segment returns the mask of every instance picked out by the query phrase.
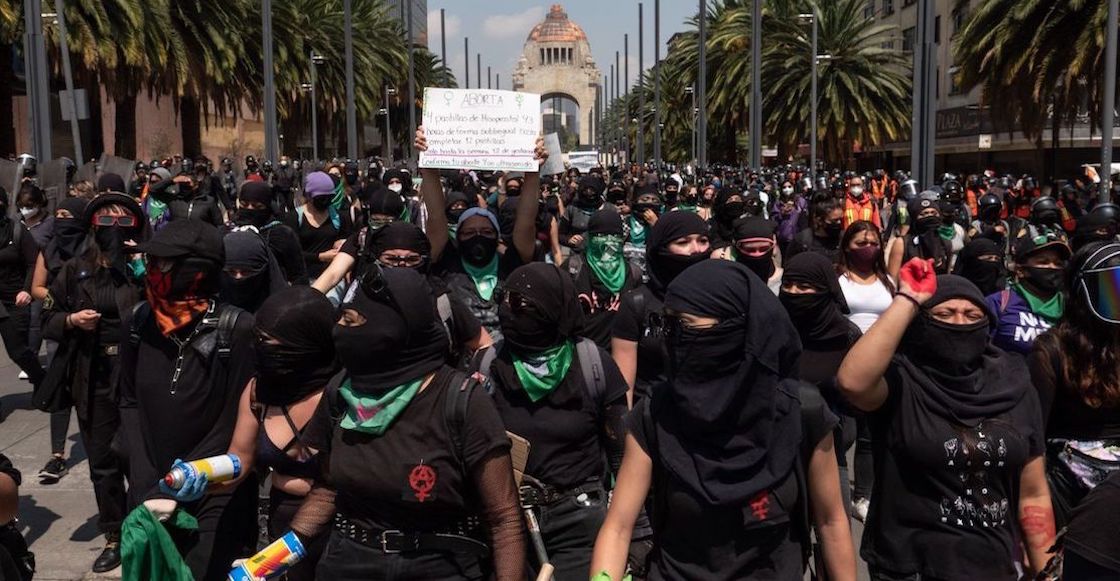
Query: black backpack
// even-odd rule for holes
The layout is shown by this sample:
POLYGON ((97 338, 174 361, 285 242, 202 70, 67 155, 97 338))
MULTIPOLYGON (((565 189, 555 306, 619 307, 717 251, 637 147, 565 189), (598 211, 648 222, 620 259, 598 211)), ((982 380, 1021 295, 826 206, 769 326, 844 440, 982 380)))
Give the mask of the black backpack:
MULTIPOLYGON (((599 403, 606 394, 607 388, 601 353, 597 345, 592 340, 585 338, 579 338, 575 346, 582 376, 593 402, 599 403)), ((501 340, 481 352, 477 368, 482 377, 481 381, 489 393, 493 393, 490 369, 502 345, 501 340)))
MULTIPOLYGON (((227 368, 232 349, 232 337, 239 318, 245 311, 233 305, 226 304, 221 306, 220 312, 215 316, 212 311, 205 314, 199 323, 199 327, 188 341, 207 361, 215 351, 224 372, 227 368)), ((133 305, 129 327, 129 343, 134 348, 138 347, 141 341, 141 331, 153 316, 150 304, 146 300, 133 305)), ((212 310, 216 303, 212 303, 212 310)))

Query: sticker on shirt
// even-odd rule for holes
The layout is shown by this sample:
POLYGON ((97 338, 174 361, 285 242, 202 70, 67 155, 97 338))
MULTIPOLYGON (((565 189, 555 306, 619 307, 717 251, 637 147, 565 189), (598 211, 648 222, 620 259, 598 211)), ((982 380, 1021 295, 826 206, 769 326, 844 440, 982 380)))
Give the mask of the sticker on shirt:
POLYGON ((424 503, 436 500, 435 489, 439 478, 438 469, 422 460, 416 464, 405 464, 405 471, 407 476, 402 496, 403 500, 424 503))

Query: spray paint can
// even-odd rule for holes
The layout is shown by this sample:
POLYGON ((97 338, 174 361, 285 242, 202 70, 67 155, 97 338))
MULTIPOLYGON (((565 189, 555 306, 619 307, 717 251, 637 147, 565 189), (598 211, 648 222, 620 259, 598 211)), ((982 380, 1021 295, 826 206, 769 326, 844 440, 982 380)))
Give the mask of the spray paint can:
POLYGON ((164 478, 164 483, 173 490, 179 490, 185 484, 188 479, 204 476, 209 483, 217 483, 235 479, 240 475, 242 468, 241 460, 234 454, 223 454, 217 456, 201 459, 175 466, 164 478))
POLYGON ((306 550, 294 532, 291 531, 273 542, 230 572, 227 581, 255 581, 260 578, 267 578, 281 575, 304 558, 306 554, 306 550))

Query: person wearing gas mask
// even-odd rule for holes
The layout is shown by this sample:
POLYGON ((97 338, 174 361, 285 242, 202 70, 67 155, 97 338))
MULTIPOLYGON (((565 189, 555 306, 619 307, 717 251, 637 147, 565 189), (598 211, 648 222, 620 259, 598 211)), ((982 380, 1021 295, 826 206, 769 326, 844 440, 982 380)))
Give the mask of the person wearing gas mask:
POLYGON ((284 279, 291 285, 307 285, 309 281, 299 237, 293 229, 275 216, 274 210, 275 200, 272 187, 265 183, 248 181, 243 183, 237 201, 238 208, 230 225, 231 229, 253 228, 263 238, 269 250, 278 263, 284 279))
POLYGON ((343 243, 351 233, 352 225, 348 212, 341 212, 333 205, 337 194, 335 184, 330 176, 322 172, 314 172, 307 177, 304 189, 305 203, 296 209, 296 219, 295 230, 298 234, 308 277, 313 280, 323 273, 338 253, 343 243))
POLYGON ((862 176, 853 176, 850 180, 844 200, 844 217, 841 227, 845 229, 851 224, 857 221, 869 221, 882 228, 883 224, 881 219, 877 200, 866 191, 862 176))
POLYGON ((941 199, 945 202, 952 206, 951 211, 946 211, 945 204, 942 204, 943 215, 947 215, 952 214, 954 223, 958 224, 967 231, 974 215, 970 206, 966 203, 964 191, 960 184, 953 178, 946 181, 942 186, 943 192, 941 199))
POLYGON ((1076 229, 1076 223, 1059 201, 1049 196, 1043 196, 1034 200, 1031 205, 1031 213, 1028 222, 1029 226, 1048 229, 1066 235, 1076 229))
POLYGON ((260 171, 260 167, 255 157, 251 155, 245 157, 244 164, 243 176, 245 180, 264 181, 260 171))
POLYGON ((194 486, 173 490, 164 483, 163 476, 184 460, 197 460, 227 452, 237 420, 238 401, 256 374, 254 324, 252 315, 217 299, 225 256, 221 232, 209 224, 195 220, 176 220, 135 249, 146 255, 145 287, 147 300, 123 315, 118 384, 120 401, 122 450, 127 454, 129 508, 148 509, 156 519, 168 519, 177 508, 197 519, 197 531, 186 538, 175 538, 177 547, 194 579, 205 581, 225 580, 233 559, 254 553, 257 539, 257 482, 251 474, 236 486, 204 491, 194 486))
POLYGON ((1056 230, 1029 227, 1014 242, 1012 279, 1006 288, 986 297, 987 307, 997 316, 992 331, 992 344, 1006 351, 1028 354, 1036 338, 1047 331, 1061 318, 1067 298, 1063 286, 1064 269, 1072 253, 1063 235, 1056 230))
POLYGON ((294 191, 300 180, 297 170, 293 167, 292 160, 287 156, 282 156, 279 161, 278 167, 275 173, 272 185, 273 187, 274 195, 281 213, 286 214, 294 211, 294 191))
POLYGON ((80 219, 90 231, 84 243, 71 260, 64 263, 50 284, 42 318, 44 335, 58 342, 59 347, 43 386, 44 392, 58 389, 67 390, 76 409, 82 443, 88 457, 89 470, 98 509, 98 528, 105 537, 106 545, 91 567, 94 573, 104 573, 120 565, 120 531, 126 508, 125 469, 113 445, 122 421, 118 407, 116 379, 119 367, 119 352, 127 337, 121 322, 142 299, 140 277, 144 274, 130 257, 136 243, 142 243, 147 235, 145 216, 139 205, 128 195, 111 193, 101 195, 85 207, 80 219))
POLYGON ((618 308, 620 295, 640 284, 641 274, 639 267, 628 262, 623 252, 625 236, 622 220, 617 211, 611 208, 597 211, 589 221, 584 253, 571 255, 561 267, 572 277, 583 310, 585 322, 582 335, 592 340, 602 348, 609 349, 611 328, 618 308))
POLYGON ((914 258, 931 260, 934 270, 939 273, 948 273, 951 266, 952 251, 951 243, 938 232, 944 224, 939 203, 934 192, 926 191, 920 194, 917 199, 909 203, 908 210, 915 220, 906 235, 896 238, 889 253, 890 259, 888 266, 892 279, 897 280, 902 264, 914 258))
POLYGON ((811 218, 809 227, 802 229, 788 246, 788 250, 783 256, 787 261, 800 252, 812 251, 824 254, 835 262, 839 259, 841 239, 844 230, 842 221, 844 210, 840 203, 830 198, 823 198, 814 202, 810 207, 811 218))
POLYGON ((1120 229, 1120 207, 1112 203, 1105 203, 1094 206, 1092 210, 1086 213, 1077 220, 1077 225, 1070 242, 1072 247, 1075 252, 1080 248, 1092 242, 1111 242, 1116 240, 1117 233, 1120 229))
POLYGON ((220 300, 254 314, 269 296, 289 286, 276 260, 261 235, 250 230, 228 232, 224 237, 225 262, 221 276, 220 300))
POLYGON ((606 187, 602 179, 591 175, 580 178, 576 195, 570 204, 565 207, 565 215, 561 217, 559 228, 561 245, 578 252, 583 251, 589 223, 592 215, 601 210, 609 208, 618 211, 612 206, 604 202, 604 191, 606 187))
POLYGON ((1011 234, 1011 228, 1007 221, 1001 218, 1001 212, 1003 208, 1003 203, 999 196, 993 193, 988 193, 981 196, 978 202, 977 219, 972 222, 968 234, 969 239, 974 239, 982 237, 990 239, 1003 248, 1006 254, 1010 248, 1011 234))
POLYGON ((737 262, 744 265, 760 278, 776 296, 781 286, 783 270, 779 265, 774 253, 777 245, 775 235, 777 226, 774 222, 757 216, 746 216, 735 221, 733 229, 733 245, 730 249, 730 257, 737 262))
POLYGON ((629 387, 629 398, 632 403, 649 396, 653 387, 665 381, 665 351, 664 338, 650 331, 649 324, 651 314, 662 312, 665 290, 669 283, 688 267, 700 261, 710 259, 710 226, 693 213, 668 212, 651 228, 646 240, 646 250, 648 281, 623 294, 612 328, 611 353, 629 387))

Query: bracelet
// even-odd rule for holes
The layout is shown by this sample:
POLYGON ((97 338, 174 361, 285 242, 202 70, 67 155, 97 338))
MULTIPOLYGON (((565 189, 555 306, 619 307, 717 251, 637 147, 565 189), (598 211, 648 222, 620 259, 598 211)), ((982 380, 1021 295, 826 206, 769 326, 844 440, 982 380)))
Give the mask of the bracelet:
POLYGON ((900 297, 904 298, 914 304, 914 305, 918 310, 922 310, 922 304, 917 301, 916 299, 911 296, 901 292, 897 292, 894 297, 900 297))

